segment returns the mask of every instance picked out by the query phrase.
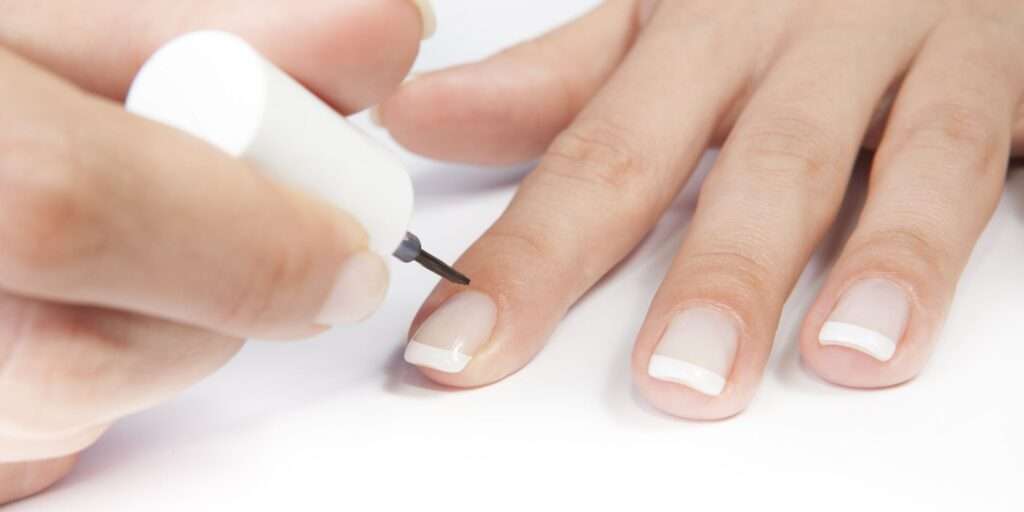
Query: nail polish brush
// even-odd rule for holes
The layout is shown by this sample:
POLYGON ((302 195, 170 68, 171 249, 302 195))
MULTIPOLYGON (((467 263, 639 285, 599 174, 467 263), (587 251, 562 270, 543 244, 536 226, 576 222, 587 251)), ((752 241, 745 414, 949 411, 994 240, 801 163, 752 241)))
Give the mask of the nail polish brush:
POLYGON ((392 256, 405 263, 416 262, 448 281, 465 285, 471 280, 423 249, 420 239, 407 230, 413 210, 413 190, 411 178, 395 155, 383 148, 238 36, 221 31, 201 31, 182 35, 163 46, 145 63, 132 84, 125 104, 128 111, 182 130, 205 141, 235 157, 247 161, 271 177, 325 199, 355 217, 367 231, 370 249, 383 257, 392 256))

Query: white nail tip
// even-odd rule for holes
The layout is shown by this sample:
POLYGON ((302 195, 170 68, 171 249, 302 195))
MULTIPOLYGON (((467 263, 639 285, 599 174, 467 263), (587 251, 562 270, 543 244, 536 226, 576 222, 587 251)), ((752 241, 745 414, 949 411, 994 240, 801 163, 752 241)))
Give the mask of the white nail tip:
POLYGON ((880 333, 857 325, 841 322, 830 321, 825 323, 819 334, 819 343, 824 346, 841 346, 863 352, 880 361, 885 362, 889 361, 895 353, 897 345, 895 341, 880 333))
POLYGON ((472 358, 458 351, 442 349, 413 340, 408 343, 404 355, 406 362, 417 366, 430 368, 447 373, 461 373, 468 365, 472 358))
POLYGON ((711 371, 688 362, 665 356, 654 354, 649 362, 648 373, 652 378, 684 385, 704 394, 716 397, 722 393, 726 385, 726 379, 711 371))

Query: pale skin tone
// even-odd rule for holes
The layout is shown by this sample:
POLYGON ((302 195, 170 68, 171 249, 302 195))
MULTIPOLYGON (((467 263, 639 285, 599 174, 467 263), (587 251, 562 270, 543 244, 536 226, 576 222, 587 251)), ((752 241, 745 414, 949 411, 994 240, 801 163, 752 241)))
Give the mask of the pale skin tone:
MULTIPOLYGON (((612 0, 570 25, 486 61, 423 76, 402 87, 380 110, 383 125, 409 149, 435 157, 488 165, 542 158, 507 211, 457 264, 474 278, 473 288, 498 299, 500 321, 488 349, 460 374, 425 373, 441 383, 461 387, 490 384, 521 368, 539 351, 568 308, 636 245, 681 188, 706 146, 722 145, 722 154, 705 185, 693 224, 636 340, 635 383, 652 403, 669 413, 686 418, 725 418, 744 409, 759 383, 784 300, 839 207, 854 159, 862 145, 877 146, 866 208, 805 322, 800 348, 810 368, 831 382, 858 387, 888 386, 909 380, 922 369, 952 297, 960 271, 1000 195, 1009 155, 1024 152, 1024 9, 1015 1, 667 0, 661 3, 612 0), (728 388, 713 399, 678 384, 651 380, 643 368, 671 313, 693 302, 712 303, 734 314, 741 326, 741 341, 728 388), (844 348, 818 346, 815 335, 847 282, 878 273, 899 281, 912 295, 910 327, 895 359, 884 364, 844 348)), ((172 34, 201 26, 235 30, 344 113, 360 110, 392 94, 416 55, 422 28, 419 14, 408 0, 323 1, 277 14, 278 1, 39 2, 3 0, 0 6, 0 96, 8 100, 0 124, 0 314, 0 504, 32 494, 59 480, 113 421, 165 400, 227 362, 247 337, 300 338, 323 330, 313 320, 342 259, 366 247, 366 235, 347 215, 306 196, 259 178, 253 170, 184 135, 125 114, 117 105, 143 58, 172 34)), ((443 283, 427 301, 417 323, 459 289, 443 283)))
POLYGON ((0 4, 0 93, 5 100, 0 122, 0 288, 0 504, 31 495, 53 484, 71 469, 78 453, 96 440, 117 419, 162 402, 222 366, 241 348, 244 338, 297 339, 325 330, 314 321, 345 256, 366 250, 366 233, 350 216, 322 202, 261 178, 253 169, 177 131, 128 115, 119 104, 140 64, 173 34, 199 28, 219 28, 237 32, 342 112, 354 112, 379 102, 396 89, 417 56, 423 29, 419 12, 409 0, 364 0, 307 2, 302 10, 281 2, 122 0, 47 2, 2 0, 0 4))
MULTIPOLYGON (((722 419, 742 411, 754 396, 773 343, 783 304, 812 253, 838 213, 855 159, 863 147, 874 149, 868 198, 856 226, 804 321, 799 343, 806 366, 828 381, 851 387, 878 388, 907 382, 920 372, 931 353, 963 268, 1002 191, 1009 157, 1024 155, 1024 7, 1014 0, 835 0, 667 0, 662 1, 610 0, 577 21, 484 61, 416 77, 380 108, 378 118, 397 140, 412 150, 435 158, 483 164, 505 164, 539 158, 540 164, 524 181, 508 209, 456 264, 475 279, 472 287, 494 298, 499 318, 485 348, 459 374, 422 369, 429 378, 452 387, 473 387, 496 382, 524 366, 539 352, 568 309, 637 245, 684 185, 707 146, 723 149, 702 189, 695 217, 636 339, 632 360, 634 383, 650 402, 669 414, 690 419, 722 419), (682 385, 650 378, 646 365, 673 315, 692 305, 709 305, 735 319, 739 332, 738 350, 724 393, 711 397, 682 385), (885 277, 909 297, 909 320, 895 355, 885 363, 848 348, 818 344, 818 333, 845 288, 868 277, 885 277)), ((443 282, 426 301, 412 332, 460 289, 443 282)))

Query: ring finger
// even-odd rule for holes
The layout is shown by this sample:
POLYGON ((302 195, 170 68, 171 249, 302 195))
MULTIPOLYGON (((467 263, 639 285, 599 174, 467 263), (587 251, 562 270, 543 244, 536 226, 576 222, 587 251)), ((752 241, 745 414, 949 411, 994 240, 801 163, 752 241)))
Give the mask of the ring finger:
POLYGON ((801 351, 808 365, 829 381, 857 387, 878 387, 896 384, 914 377, 925 364, 954 293, 959 275, 1001 195, 1010 150, 1015 113, 1024 89, 1024 73, 1015 63, 1021 51, 1010 51, 1009 38, 950 25, 935 30, 904 85, 874 163, 868 199, 857 226, 804 324, 801 351))

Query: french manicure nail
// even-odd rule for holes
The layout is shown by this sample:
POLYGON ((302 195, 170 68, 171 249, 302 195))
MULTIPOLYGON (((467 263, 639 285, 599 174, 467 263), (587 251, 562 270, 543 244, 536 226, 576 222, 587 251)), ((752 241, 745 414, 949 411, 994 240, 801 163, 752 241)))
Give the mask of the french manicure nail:
POLYGON ((735 320, 726 313, 709 307, 696 307, 678 313, 669 323, 649 363, 648 374, 655 379, 682 384, 706 395, 717 396, 723 392, 734 363, 739 341, 738 329, 735 320))
POLYGON ((384 300, 389 282, 389 273, 387 265, 381 257, 371 251, 363 251, 349 256, 342 264, 334 287, 323 306, 316 319, 319 324, 328 326, 352 324, 366 319, 377 309, 384 300))
POLYGON ((909 300, 904 289, 889 280, 882 278, 871 278, 860 281, 849 288, 841 298, 819 333, 819 343, 824 346, 841 346, 860 351, 882 362, 889 361, 893 356, 906 328, 909 316, 909 300))
POLYGON ((421 40, 426 40, 433 36, 436 31, 437 25, 436 13, 431 0, 412 0, 413 2, 420 11, 423 25, 422 36, 421 40))
POLYGON ((430 368, 447 373, 460 373, 466 368, 475 355, 491 337, 497 319, 497 308, 494 301, 488 295, 475 291, 466 291, 454 295, 431 315, 416 332, 407 346, 404 356, 406 361, 414 365, 430 368))

